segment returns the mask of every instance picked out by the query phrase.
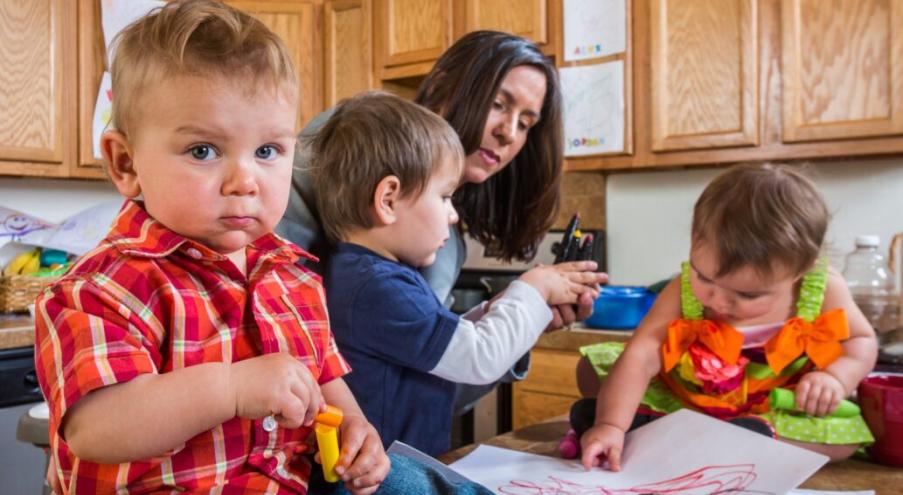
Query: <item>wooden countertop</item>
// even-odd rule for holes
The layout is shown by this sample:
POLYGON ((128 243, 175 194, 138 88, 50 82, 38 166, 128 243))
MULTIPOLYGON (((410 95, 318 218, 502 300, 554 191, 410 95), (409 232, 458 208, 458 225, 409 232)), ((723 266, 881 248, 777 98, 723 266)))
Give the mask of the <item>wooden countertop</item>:
POLYGON ((30 346, 34 345, 34 321, 28 314, 0 314, 0 349, 5 349, 30 346))
POLYGON ((633 330, 614 330, 594 329, 586 327, 581 324, 575 324, 570 328, 548 332, 542 334, 534 347, 538 348, 568 351, 574 351, 583 346, 606 341, 619 341, 626 342, 633 334, 633 330))
MULTIPOLYGON (((830 491, 875 490, 876 495, 898 495, 903 484, 903 469, 888 467, 864 460, 852 459, 837 463, 828 464, 801 485, 801 488, 830 491)), ((551 421, 533 425, 489 439, 485 444, 534 454, 558 457, 557 444, 569 427, 565 418, 559 418, 551 421)), ((438 459, 444 463, 449 464, 465 456, 475 449, 477 445, 468 445, 442 455, 438 459)), ((41 423, 43 428, 46 433, 46 423, 41 423)))
MULTIPOLYGON (((876 495, 899 495, 903 486, 903 469, 888 467, 864 460, 853 459, 827 465, 800 486, 803 488, 832 491, 857 490, 875 490, 876 495)), ((525 452, 558 457, 557 444, 569 428, 567 419, 562 416, 549 421, 522 428, 487 440, 484 444, 525 452)), ((468 445, 439 456, 439 460, 447 464, 451 463, 463 457, 475 449, 477 445, 468 445)))

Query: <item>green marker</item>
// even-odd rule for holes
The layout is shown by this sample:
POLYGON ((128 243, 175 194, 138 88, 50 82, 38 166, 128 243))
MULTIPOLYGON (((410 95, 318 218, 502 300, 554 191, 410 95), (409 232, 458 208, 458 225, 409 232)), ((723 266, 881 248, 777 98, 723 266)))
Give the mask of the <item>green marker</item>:
MULTIPOLYGON (((769 400, 771 408, 795 411, 800 411, 796 406, 795 395, 793 391, 782 388, 774 388, 769 395, 769 400)), ((860 409, 858 405, 851 401, 843 399, 840 402, 836 410, 828 415, 832 417, 852 417, 860 414, 860 409)))

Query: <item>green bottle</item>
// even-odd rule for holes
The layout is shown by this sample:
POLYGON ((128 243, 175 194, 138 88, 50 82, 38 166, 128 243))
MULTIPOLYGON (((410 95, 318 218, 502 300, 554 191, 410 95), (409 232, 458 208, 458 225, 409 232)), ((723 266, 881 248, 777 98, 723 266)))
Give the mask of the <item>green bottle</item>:
MULTIPOLYGON (((775 388, 770 392, 769 399, 771 408, 776 409, 781 409, 795 411, 799 411, 796 406, 795 393, 790 390, 782 388, 775 388)), ((858 405, 851 401, 845 400, 841 400, 836 410, 828 415, 832 417, 852 417, 860 414, 860 409, 858 405)))

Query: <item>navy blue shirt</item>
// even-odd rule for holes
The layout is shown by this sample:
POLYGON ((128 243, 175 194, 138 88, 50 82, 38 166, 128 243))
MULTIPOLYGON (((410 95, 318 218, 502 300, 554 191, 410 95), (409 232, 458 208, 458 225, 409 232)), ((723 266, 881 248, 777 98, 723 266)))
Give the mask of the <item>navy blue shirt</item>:
POLYGON ((359 245, 340 242, 329 260, 325 282, 331 327, 342 356, 351 364, 352 372, 344 377, 367 418, 379 432, 385 447, 398 439, 430 455, 438 455, 449 449, 455 387, 454 383, 429 374, 443 355, 458 324, 458 317, 443 306, 421 274, 411 267, 385 258, 359 245))

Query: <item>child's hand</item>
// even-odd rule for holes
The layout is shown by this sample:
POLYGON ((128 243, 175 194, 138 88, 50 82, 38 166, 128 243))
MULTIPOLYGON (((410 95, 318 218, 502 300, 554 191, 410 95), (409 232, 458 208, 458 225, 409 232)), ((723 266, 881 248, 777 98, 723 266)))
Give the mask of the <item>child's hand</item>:
POLYGON ((623 447, 625 432, 616 426, 607 424, 595 425, 585 432, 581 438, 582 458, 582 464, 588 470, 593 467, 603 465, 603 461, 607 459, 609 470, 614 471, 620 471, 620 459, 623 447))
POLYGON ((383 448, 381 440, 376 430, 364 417, 356 415, 345 416, 340 427, 341 439, 341 453, 335 469, 344 481, 346 488, 354 495, 368 495, 376 491, 387 475, 391 466, 390 461, 383 448))
POLYGON ((286 353, 272 353, 234 363, 230 367, 230 382, 238 417, 256 419, 272 414, 282 428, 297 428, 303 425, 310 425, 318 413, 326 408, 319 386, 307 367, 296 358, 286 353))
POLYGON ((795 389, 796 397, 796 408, 813 416, 822 417, 835 411, 845 394, 844 387, 838 379, 829 373, 822 371, 812 371, 803 376, 795 389))
POLYGON ((594 272, 597 266, 594 261, 579 261, 555 264, 550 266, 544 265, 538 266, 521 275, 520 280, 532 286, 537 289, 549 305, 571 304, 576 303, 581 294, 590 293, 594 299, 598 294, 599 290, 598 285, 607 280, 607 274, 594 272))

